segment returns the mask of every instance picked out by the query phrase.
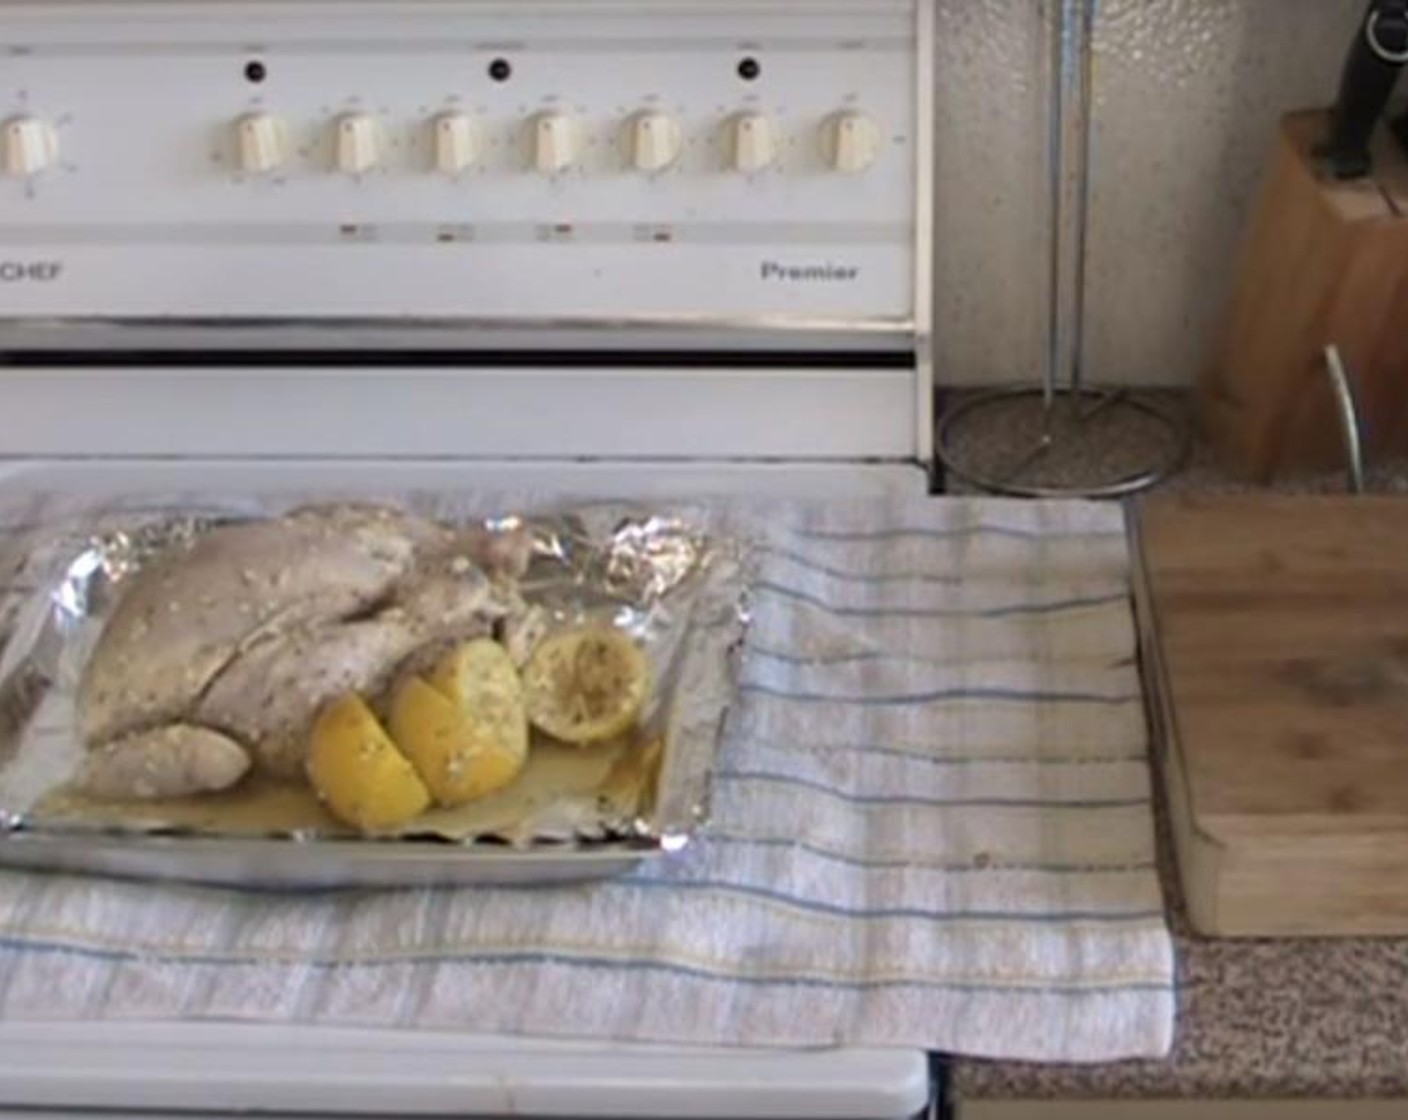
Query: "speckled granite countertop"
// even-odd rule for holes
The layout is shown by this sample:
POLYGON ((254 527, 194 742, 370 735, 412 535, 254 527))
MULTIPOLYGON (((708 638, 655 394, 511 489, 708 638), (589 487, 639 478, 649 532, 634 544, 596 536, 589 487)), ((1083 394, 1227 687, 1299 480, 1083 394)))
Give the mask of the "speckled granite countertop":
MULTIPOLYGON (((958 1099, 1237 1097, 1408 1098, 1408 939, 1212 940, 1196 937, 1188 926, 1178 886, 1172 844, 1160 805, 1160 851, 1165 893, 1178 956, 1179 1012, 1174 1053, 1166 1060, 1070 1066, 958 1060, 951 1064, 952 1089, 958 1099)), ((1189 471, 1167 485, 1170 490, 1241 490, 1224 478, 1200 448, 1189 471)), ((1371 490, 1408 491, 1408 462, 1382 465, 1370 474, 1371 490)), ((1342 490, 1343 476, 1299 480, 1276 487, 1285 490, 1342 490)))
POLYGON ((951 1065, 952 1090, 959 1099, 1234 1097, 1408 1098, 1408 939, 1252 940, 1210 940, 1193 936, 1183 913, 1171 846, 1161 811, 1160 848, 1165 890, 1178 958, 1179 1011, 1174 1052, 1167 1060, 1069 1066, 958 1060, 951 1065))

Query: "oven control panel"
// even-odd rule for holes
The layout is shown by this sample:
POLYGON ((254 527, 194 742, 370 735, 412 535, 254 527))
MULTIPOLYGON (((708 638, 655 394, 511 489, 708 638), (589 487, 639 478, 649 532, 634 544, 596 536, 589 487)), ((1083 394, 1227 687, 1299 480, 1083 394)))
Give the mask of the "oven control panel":
POLYGON ((330 317, 609 323, 656 320, 910 324, 922 282, 928 152, 923 97, 932 86, 919 0, 512 0, 28 0, 0 0, 0 320, 39 318, 322 320, 330 317))

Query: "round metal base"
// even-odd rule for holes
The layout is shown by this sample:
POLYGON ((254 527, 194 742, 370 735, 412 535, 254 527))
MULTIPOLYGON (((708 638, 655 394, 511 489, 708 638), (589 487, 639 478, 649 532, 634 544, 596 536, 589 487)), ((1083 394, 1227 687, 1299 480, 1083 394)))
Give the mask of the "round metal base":
POLYGON ((1122 389, 1058 390, 1049 400, 1042 388, 1022 387, 985 392, 959 404, 943 416, 936 431, 937 458, 950 474, 983 491, 1014 497, 1121 498, 1150 488, 1183 468, 1192 445, 1186 423, 1157 406, 1122 389))

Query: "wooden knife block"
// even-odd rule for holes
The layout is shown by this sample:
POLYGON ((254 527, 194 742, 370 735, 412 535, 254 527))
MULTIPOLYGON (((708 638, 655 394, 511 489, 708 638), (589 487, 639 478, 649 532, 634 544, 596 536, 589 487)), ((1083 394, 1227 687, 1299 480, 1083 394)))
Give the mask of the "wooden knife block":
POLYGON ((1226 467, 1245 478, 1264 482, 1287 472, 1342 469, 1347 463, 1342 423, 1323 355, 1327 344, 1339 346, 1357 399, 1365 458, 1408 451, 1408 157, 1385 132, 1377 139, 1373 177, 1352 182, 1335 181, 1320 166, 1313 153, 1328 133, 1328 113, 1299 113, 1284 118, 1274 160, 1257 203, 1212 361, 1200 386, 1199 405, 1205 433, 1226 467))

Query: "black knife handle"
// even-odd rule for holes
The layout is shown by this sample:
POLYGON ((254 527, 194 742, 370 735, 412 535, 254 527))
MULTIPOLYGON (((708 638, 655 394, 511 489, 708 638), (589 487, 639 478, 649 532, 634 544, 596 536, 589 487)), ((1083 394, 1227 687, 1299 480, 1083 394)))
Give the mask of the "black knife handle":
POLYGON ((1372 0, 1347 58, 1333 117, 1330 140, 1321 152, 1337 179, 1363 178, 1371 169, 1370 142, 1375 128, 1387 106, 1400 72, 1408 60, 1408 0, 1372 0))

